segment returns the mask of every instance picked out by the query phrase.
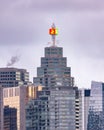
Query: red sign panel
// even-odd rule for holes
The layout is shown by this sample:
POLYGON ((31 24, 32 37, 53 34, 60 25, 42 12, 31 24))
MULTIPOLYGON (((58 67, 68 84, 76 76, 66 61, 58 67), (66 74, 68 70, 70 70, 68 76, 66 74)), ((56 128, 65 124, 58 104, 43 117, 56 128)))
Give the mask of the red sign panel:
POLYGON ((49 34, 52 35, 57 35, 58 34, 58 30, 53 28, 49 29, 49 34))

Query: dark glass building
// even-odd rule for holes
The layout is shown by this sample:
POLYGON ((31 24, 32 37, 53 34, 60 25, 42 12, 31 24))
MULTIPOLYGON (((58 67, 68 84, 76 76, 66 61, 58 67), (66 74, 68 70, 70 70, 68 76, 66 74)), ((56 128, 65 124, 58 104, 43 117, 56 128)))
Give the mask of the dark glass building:
POLYGON ((8 106, 5 106, 4 109, 4 130, 17 130, 17 109, 16 108, 12 108, 8 106))
POLYGON ((89 104, 89 108, 88 121, 87 130, 104 130, 104 83, 100 82, 98 82, 92 81, 91 88, 91 95, 89 104))

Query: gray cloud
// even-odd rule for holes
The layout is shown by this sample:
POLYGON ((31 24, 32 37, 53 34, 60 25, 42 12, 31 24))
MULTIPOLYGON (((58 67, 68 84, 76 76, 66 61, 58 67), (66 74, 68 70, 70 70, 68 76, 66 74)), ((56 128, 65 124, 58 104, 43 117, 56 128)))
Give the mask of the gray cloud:
POLYGON ((72 9, 77 10, 75 9, 80 10, 84 10, 88 9, 89 10, 98 9, 102 10, 104 6, 104 1, 102 0, 89 0, 91 1, 85 0, 69 0, 71 1, 67 0, 49 0, 51 1, 47 0, 41 1, 42 0, 35 1, 37 0, 33 1, 35 0, 14 0, 16 1, 11 0, 7 1, 9 0, 1 0, 0 3, 2 10, 3 8, 6 9, 4 8, 9 9, 7 8, 16 9, 29 9, 33 11, 33 10, 37 10, 39 11, 43 10, 46 11, 46 10, 50 11, 50 10, 54 11, 54 9, 57 10, 63 9, 67 10, 66 9, 70 10, 70 9, 74 10, 72 9))
MULTIPOLYGON (((65 0, 49 0, 51 1, 46 0, 42 1, 40 0, 36 1, 32 0, 14 0, 16 1, 10 0, 11 1, 5 0, 1 0, 0 3, 0 45, 13 44, 25 44, 33 42, 38 42, 39 39, 47 36, 43 33, 44 31, 47 26, 46 24, 48 20, 51 16, 54 21, 54 17, 56 18, 58 22, 63 21, 63 23, 66 29, 74 25, 69 21, 72 19, 75 25, 76 24, 76 28, 74 28, 74 32, 76 33, 70 36, 74 39, 81 44, 84 41, 90 36, 91 33, 92 37, 91 39, 90 37, 88 42, 92 40, 94 38, 97 43, 97 38, 102 40, 103 42, 104 40, 100 34, 102 33, 103 27, 100 31, 99 28, 95 26, 99 26, 100 22, 98 16, 103 17, 103 15, 101 11, 104 9, 104 1, 100 0, 101 1, 95 0, 91 0, 90 2, 86 0, 69 0, 71 1, 65 0), (89 14, 92 13, 93 11, 92 19, 90 20, 89 14), (76 11, 80 11, 80 17, 77 16, 78 12, 76 11), (83 18, 83 17, 86 16, 88 19, 87 18, 85 22, 83 18), (66 19, 65 16, 66 14, 68 14, 66 19), (94 16, 95 17, 95 21, 93 21, 94 16), (88 26, 87 24, 88 20, 89 22, 88 26), (78 28, 77 26, 81 27, 82 28, 78 28), (76 16, 77 18, 76 20, 75 18, 76 16), (94 23, 90 23, 90 22, 94 22, 94 23), (94 24, 94 28, 92 25, 94 24), (89 34, 89 30, 91 31, 89 34), (97 32, 95 35, 95 31, 97 32), (77 21, 79 18, 78 22, 77 21), (82 38, 81 36, 82 33, 82 38)), ((102 24, 104 20, 104 19, 102 19, 102 24)))
POLYGON ((32 28, 28 29, 27 27, 23 28, 25 27, 18 28, 20 27, 16 28, 18 27, 12 27, 12 25, 9 27, 0 27, 0 44, 3 45, 8 45, 6 46, 11 45, 15 45, 19 44, 24 45, 25 43, 25 46, 28 42, 28 44, 34 41, 34 38, 36 41, 37 37, 37 33, 32 28))

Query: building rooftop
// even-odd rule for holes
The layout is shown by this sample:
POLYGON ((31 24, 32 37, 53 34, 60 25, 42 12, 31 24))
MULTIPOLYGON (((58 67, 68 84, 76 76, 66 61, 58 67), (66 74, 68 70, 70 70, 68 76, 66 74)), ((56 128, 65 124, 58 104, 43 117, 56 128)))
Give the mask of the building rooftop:
POLYGON ((21 71, 25 72, 26 70, 27 69, 22 69, 11 67, 2 67, 4 68, 0 68, 0 71, 21 71))

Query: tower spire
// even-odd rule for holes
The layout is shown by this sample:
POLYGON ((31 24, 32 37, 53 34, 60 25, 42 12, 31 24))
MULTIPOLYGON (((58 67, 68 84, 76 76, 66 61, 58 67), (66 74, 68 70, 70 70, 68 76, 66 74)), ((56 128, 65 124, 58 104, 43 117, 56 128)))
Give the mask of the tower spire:
POLYGON ((52 45, 55 46, 56 42, 56 36, 58 33, 58 29, 56 29, 54 22, 49 30, 49 34, 52 36, 52 45))

